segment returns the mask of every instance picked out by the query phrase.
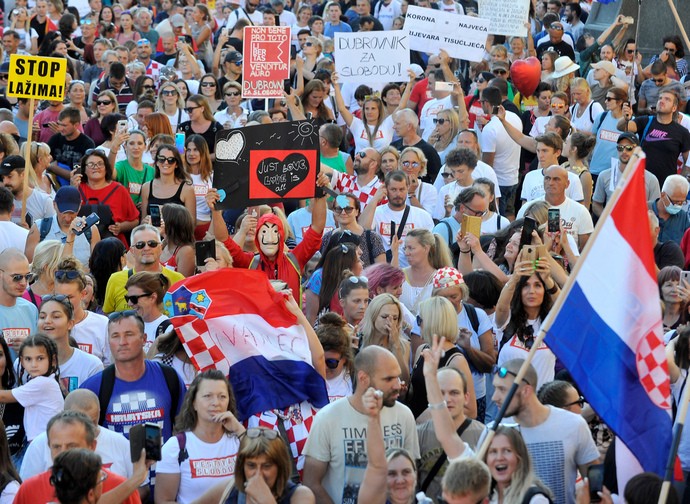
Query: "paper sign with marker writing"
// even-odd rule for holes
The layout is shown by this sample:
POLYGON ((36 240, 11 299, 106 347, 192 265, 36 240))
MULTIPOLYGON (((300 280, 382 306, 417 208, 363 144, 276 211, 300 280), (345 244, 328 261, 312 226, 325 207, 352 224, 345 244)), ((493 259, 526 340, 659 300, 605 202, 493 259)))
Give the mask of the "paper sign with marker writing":
POLYGON ((504 0, 479 0, 479 15, 481 18, 488 19, 490 23, 490 33, 497 35, 516 36, 525 37, 528 29, 524 26, 528 19, 530 0, 512 0, 508 2, 504 0))
POLYGON ((334 41, 334 55, 336 70, 339 76, 340 82, 351 82, 359 84, 363 82, 382 83, 406 81, 409 79, 407 72, 410 65, 410 57, 407 36, 403 30, 375 32, 336 33, 334 41))
POLYGON ((482 60, 486 41, 489 32, 489 20, 409 5, 403 31, 408 33, 410 49, 434 54, 438 54, 441 49, 445 49, 449 56, 477 62, 482 60))
POLYGON ((315 121, 294 121, 248 127, 218 132, 215 145, 216 165, 214 172, 213 185, 219 192, 222 200, 215 206, 220 209, 239 208, 258 204, 315 197, 316 177, 319 170, 319 145, 318 126, 315 121))
POLYGON ((6 93, 8 97, 43 99, 53 101, 62 101, 64 97, 67 67, 67 61, 62 58, 43 57, 11 54, 8 82, 6 93))
POLYGON ((242 98, 283 98, 283 82, 290 77, 290 27, 284 26, 248 26, 244 28, 242 98))

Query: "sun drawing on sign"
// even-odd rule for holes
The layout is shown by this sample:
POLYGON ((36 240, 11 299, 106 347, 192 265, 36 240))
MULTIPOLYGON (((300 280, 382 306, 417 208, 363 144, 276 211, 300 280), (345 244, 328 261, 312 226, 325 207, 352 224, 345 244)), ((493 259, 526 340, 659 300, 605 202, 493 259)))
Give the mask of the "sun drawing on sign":
POLYGON ((315 130, 314 125, 310 122, 301 122, 298 126, 296 130, 290 132, 289 135, 293 135, 292 136, 291 140, 295 142, 300 141, 300 146, 304 146, 306 141, 313 135, 315 130))

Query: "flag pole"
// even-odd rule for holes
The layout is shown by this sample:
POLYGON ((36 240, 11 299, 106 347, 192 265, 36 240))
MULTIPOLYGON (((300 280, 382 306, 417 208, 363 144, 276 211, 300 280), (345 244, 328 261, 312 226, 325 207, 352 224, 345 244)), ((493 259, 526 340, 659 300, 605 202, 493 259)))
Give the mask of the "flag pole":
POLYGON ((634 151, 622 175, 622 183, 617 187, 602 213, 593 232, 573 269, 549 313, 542 324, 531 348, 526 358, 515 377, 514 381, 508 392, 497 417, 494 421, 477 453, 477 458, 483 459, 495 434, 495 432, 504 416, 510 403, 520 384, 523 380, 529 366, 552 324, 559 312, 575 282, 576 277, 594 242, 603 227, 605 221, 610 215, 615 203, 629 181, 631 174, 645 156, 639 145, 634 151))
POLYGON ((683 393, 680 402, 680 408, 677 415, 676 421, 673 427, 673 436, 671 448, 667 462, 664 479, 659 496, 658 504, 666 504, 669 492, 671 487, 676 457, 687 414, 690 398, 690 387, 684 387, 683 393))

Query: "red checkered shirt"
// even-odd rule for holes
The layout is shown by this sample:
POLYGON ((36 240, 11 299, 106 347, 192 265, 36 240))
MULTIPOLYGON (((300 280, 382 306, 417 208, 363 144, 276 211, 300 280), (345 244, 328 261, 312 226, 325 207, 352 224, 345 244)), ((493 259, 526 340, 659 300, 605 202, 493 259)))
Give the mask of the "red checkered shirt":
MULTIPOLYGON (((333 173, 332 185, 335 191, 341 193, 352 193, 359 199, 362 209, 363 210, 376 193, 378 189, 382 184, 380 180, 376 177, 366 185, 361 188, 357 182, 357 176, 335 171, 333 173)), ((388 201, 384 199, 380 204, 384 204, 388 201)))

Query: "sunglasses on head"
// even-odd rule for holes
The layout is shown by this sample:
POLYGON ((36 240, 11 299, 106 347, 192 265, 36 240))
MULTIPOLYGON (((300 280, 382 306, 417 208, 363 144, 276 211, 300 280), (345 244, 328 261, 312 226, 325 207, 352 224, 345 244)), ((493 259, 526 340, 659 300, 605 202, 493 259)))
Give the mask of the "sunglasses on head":
POLYGON ((146 45, 150 45, 150 41, 149 41, 146 39, 139 39, 141 40, 137 41, 137 45, 140 46, 146 45))
POLYGON ((151 248, 156 248, 161 243, 155 240, 149 240, 147 241, 141 241, 137 242, 132 246, 140 250, 144 249, 147 245, 151 248))
POLYGON ((517 377, 517 373, 511 371, 504 367, 494 366, 493 365, 492 373, 493 375, 497 375, 501 378, 505 378, 509 374, 513 376, 513 377, 517 377))
MULTIPOLYGON (((18 283, 22 281, 22 280, 26 280, 28 282, 32 276, 31 272, 26 274, 9 274, 13 282, 18 283)), ((0 271, 6 272, 0 268, 0 271)))
POLYGON ((563 31, 564 29, 562 25, 551 24, 550 29, 559 31, 563 31))
POLYGON ((328 369, 337 369, 341 360, 342 359, 328 358, 324 360, 328 369))
POLYGON ((168 164, 173 165, 171 164, 176 164, 177 159, 173 157, 157 156, 156 159, 157 162, 162 164, 167 162, 168 164))
POLYGON ((58 295, 54 294, 50 294, 41 297, 42 303, 46 303, 50 301, 55 301, 60 303, 71 308, 72 308, 72 304, 68 296, 60 294, 58 295))
POLYGON ((77 279, 81 277, 81 272, 74 270, 57 270, 54 275, 55 279, 59 281, 65 280, 65 279, 69 280, 73 280, 77 279))
POLYGON ((368 280, 366 277, 362 276, 352 276, 348 278, 349 282, 354 283, 352 284, 357 284, 361 283, 366 285, 368 284, 368 280))
POLYGON ((133 305, 134 305, 138 304, 139 299, 143 297, 148 297, 152 295, 152 293, 144 293, 146 294, 136 295, 125 295, 124 297, 127 302, 132 304, 133 305))
POLYGON ((622 152, 624 151, 631 152, 634 150, 636 146, 634 145, 617 145, 617 148, 618 152, 622 152))

